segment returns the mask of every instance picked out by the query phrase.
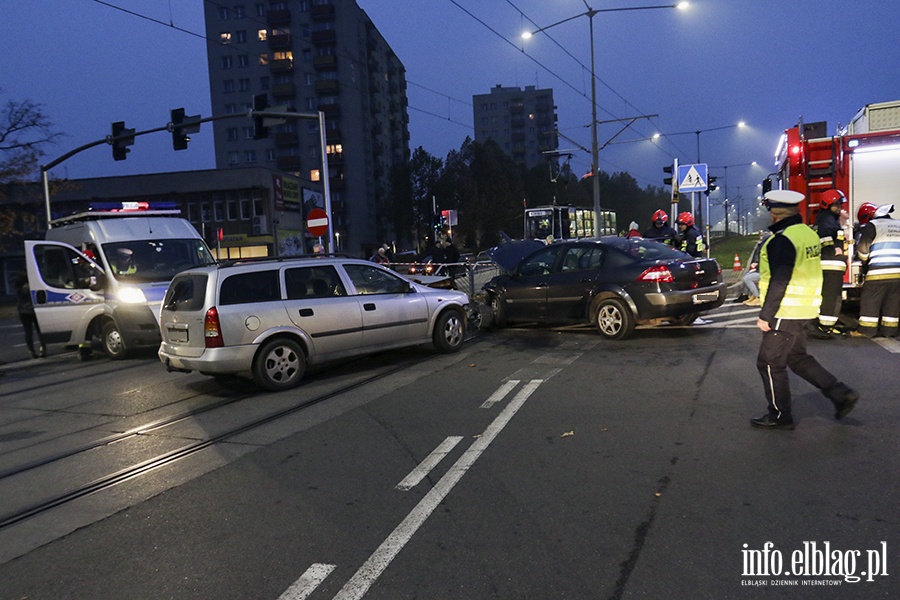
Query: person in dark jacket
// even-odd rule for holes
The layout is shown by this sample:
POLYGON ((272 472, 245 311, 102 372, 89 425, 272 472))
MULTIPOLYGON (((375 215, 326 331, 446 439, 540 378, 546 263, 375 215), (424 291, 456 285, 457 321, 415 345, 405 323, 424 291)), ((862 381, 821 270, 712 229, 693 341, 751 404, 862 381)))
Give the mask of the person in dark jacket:
POLYGON ((680 250, 695 257, 699 257, 703 255, 704 249, 704 244, 702 234, 694 225, 695 221, 693 215, 689 212, 682 212, 675 221, 679 228, 680 250))
POLYGON ((814 228, 819 235, 821 246, 821 261, 823 272, 822 303, 820 307, 817 326, 811 330, 811 335, 818 339, 828 339, 843 333, 836 328, 841 309, 843 281, 847 265, 845 250, 844 228, 841 224, 841 212, 845 198, 843 193, 835 189, 829 189, 822 194, 814 228))
POLYGON ((27 276, 24 272, 19 272, 14 277, 13 281, 17 297, 17 307, 18 315, 24 329, 25 341, 32 358, 41 358, 46 356, 46 352, 44 340, 37 321, 29 287, 27 276), (39 345, 39 349, 36 350, 34 344, 34 333, 36 332, 39 345))
POLYGON ((660 209, 655 211, 652 217, 652 226, 643 233, 643 238, 652 239, 674 247, 678 247, 677 233, 673 228, 668 225, 668 214, 664 211, 660 209))
POLYGON ((770 228, 773 234, 764 244, 760 253, 760 289, 762 305, 757 324, 763 335, 757 358, 757 367, 762 379, 768 410, 762 416, 751 419, 751 426, 766 429, 794 429, 788 368, 820 390, 835 406, 835 418, 841 419, 853 409, 859 398, 858 393, 840 381, 806 351, 806 329, 817 316, 821 301, 822 270, 818 235, 802 221, 798 205, 804 198, 803 194, 787 190, 776 190, 765 193, 765 201, 773 223, 770 228))

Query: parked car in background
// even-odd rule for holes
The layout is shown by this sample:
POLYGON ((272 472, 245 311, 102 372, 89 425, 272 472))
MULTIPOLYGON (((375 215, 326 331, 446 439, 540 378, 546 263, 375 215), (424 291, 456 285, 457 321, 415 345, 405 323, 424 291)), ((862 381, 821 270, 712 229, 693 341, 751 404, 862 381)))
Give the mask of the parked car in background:
POLYGON ((341 358, 430 342, 439 352, 458 352, 465 337, 467 295, 451 290, 430 288, 413 282, 384 267, 371 262, 347 258, 299 257, 295 258, 226 263, 191 269, 174 277, 163 299, 159 325, 162 337, 158 355, 169 371, 199 372, 206 375, 251 375, 258 385, 273 392, 294 387, 300 382, 308 365, 341 358))
POLYGON ((500 328, 512 322, 588 323, 596 327, 602 337, 619 341, 630 337, 637 325, 664 319, 672 323, 690 324, 703 312, 718 307, 725 301, 726 287, 719 265, 714 259, 695 258, 658 242, 641 238, 623 238, 611 236, 597 239, 561 242, 547 245, 531 240, 511 241, 492 249, 491 256, 505 271, 483 286, 492 324, 500 328))

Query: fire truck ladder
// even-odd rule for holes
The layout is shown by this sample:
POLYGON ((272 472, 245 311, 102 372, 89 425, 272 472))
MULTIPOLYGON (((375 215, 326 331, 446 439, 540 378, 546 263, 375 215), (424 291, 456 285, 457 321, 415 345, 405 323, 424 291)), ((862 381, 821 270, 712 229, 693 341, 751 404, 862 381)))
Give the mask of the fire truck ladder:
POLYGON ((813 200, 813 195, 817 196, 826 190, 836 187, 837 171, 837 159, 836 145, 840 142, 833 137, 824 138, 805 140, 807 161, 806 166, 806 179, 811 200, 813 200))

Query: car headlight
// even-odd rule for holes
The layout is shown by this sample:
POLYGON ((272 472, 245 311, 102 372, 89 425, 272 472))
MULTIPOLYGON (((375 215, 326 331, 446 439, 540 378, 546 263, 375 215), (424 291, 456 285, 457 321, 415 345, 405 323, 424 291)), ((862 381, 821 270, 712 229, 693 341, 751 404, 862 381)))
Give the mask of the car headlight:
POLYGON ((117 293, 117 297, 120 302, 128 304, 133 304, 146 303, 147 301, 145 295, 139 288, 127 286, 121 288, 117 293))

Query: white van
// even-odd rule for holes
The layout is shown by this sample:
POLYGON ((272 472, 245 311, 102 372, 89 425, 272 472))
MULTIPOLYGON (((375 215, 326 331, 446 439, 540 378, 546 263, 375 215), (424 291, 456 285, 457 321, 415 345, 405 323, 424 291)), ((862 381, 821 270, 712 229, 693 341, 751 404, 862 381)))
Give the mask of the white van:
POLYGON ((190 222, 176 216, 178 211, 148 211, 139 212, 89 212, 53 221, 44 241, 25 241, 27 275, 37 319, 46 343, 64 343, 68 347, 78 347, 83 355, 89 354, 92 338, 99 338, 106 353, 113 359, 124 358, 130 350, 158 347, 161 341, 158 322, 161 301, 170 282, 177 273, 186 269, 215 262, 206 244, 190 222))

